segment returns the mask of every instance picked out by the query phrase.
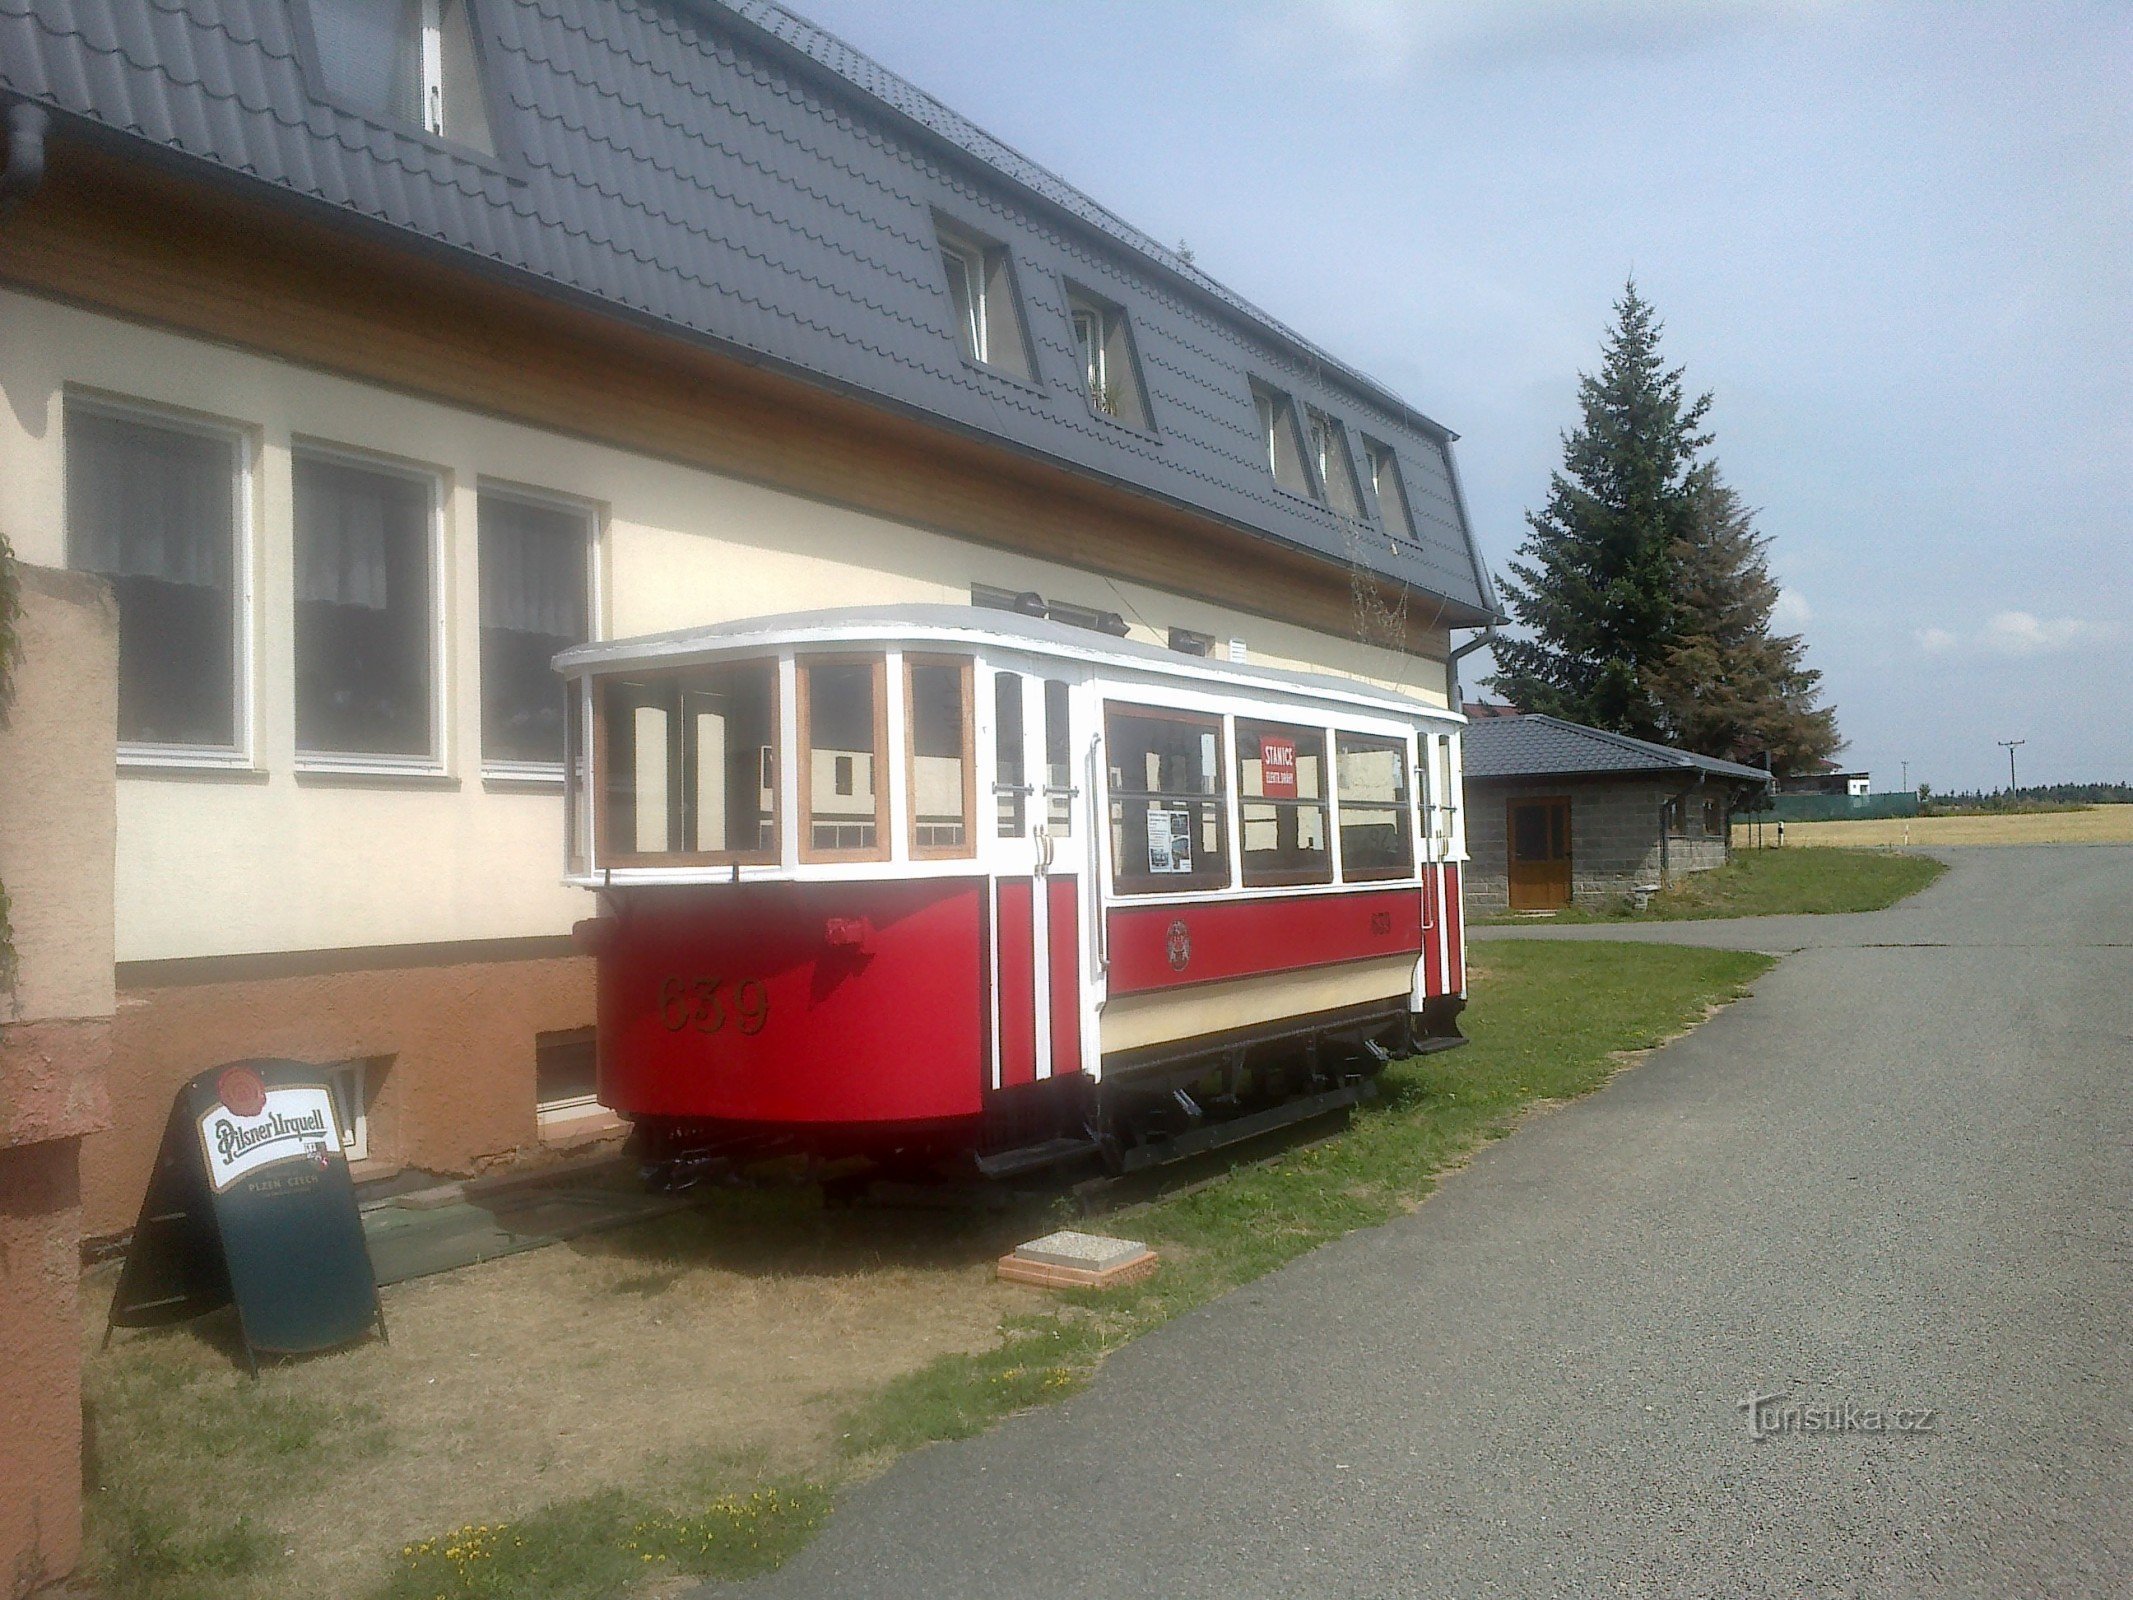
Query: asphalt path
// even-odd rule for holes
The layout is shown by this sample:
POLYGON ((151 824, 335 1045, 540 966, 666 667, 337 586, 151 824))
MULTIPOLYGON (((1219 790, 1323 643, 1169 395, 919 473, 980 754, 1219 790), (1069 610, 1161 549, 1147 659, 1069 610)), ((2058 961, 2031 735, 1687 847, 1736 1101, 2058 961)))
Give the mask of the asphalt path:
POLYGON ((786 1596, 1851 1596, 2126 1596, 2133 1585, 2133 848, 2058 847, 1945 852, 1955 870, 1905 906, 1870 915, 1550 931, 1793 951, 1749 996, 1594 1095, 1491 1145, 1417 1214, 1339 1241, 1136 1342, 1110 1359, 1089 1391, 963 1443, 917 1451, 844 1500, 820 1540, 750 1593, 786 1596), (1768 1395, 1758 1439, 1742 1403, 1768 1395))

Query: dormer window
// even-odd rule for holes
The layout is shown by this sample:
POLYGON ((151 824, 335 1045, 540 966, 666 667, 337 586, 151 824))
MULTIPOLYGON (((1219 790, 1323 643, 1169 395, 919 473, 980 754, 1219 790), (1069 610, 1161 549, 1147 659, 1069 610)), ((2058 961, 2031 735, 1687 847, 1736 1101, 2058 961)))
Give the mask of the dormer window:
POLYGON ((1305 465, 1304 447, 1294 404, 1288 395, 1251 379, 1251 387, 1258 418, 1263 457, 1277 484, 1300 495, 1315 496, 1314 485, 1305 465))
POLYGON ((494 149, 483 96, 469 0, 310 0, 309 11, 320 74, 327 91, 354 111, 381 119, 412 124, 435 136, 490 154, 494 149))
POLYGON ((1352 519, 1362 516, 1359 492, 1345 431, 1341 423, 1315 408, 1306 408, 1314 462, 1326 502, 1337 512, 1352 519))
POLYGON ((1388 533, 1398 538, 1412 540, 1415 536, 1411 512, 1397 458, 1391 447, 1365 437, 1364 444, 1381 519, 1388 533))
POLYGON ((1142 387, 1128 319, 1123 308, 1103 300, 1075 286, 1068 285, 1068 303, 1077 356, 1086 393, 1092 408, 1107 416, 1146 430, 1151 426, 1146 396, 1142 387))
POLYGON ((965 359, 1029 380, 1032 375, 1007 248, 936 217, 937 238, 951 306, 954 336, 965 359))

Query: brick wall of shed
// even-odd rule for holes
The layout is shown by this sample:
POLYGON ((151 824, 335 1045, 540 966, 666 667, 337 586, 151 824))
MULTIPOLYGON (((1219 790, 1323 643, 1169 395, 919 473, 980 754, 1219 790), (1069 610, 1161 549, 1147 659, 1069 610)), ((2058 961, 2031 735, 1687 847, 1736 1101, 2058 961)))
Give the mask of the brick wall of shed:
MULTIPOLYGON (((1572 903, 1596 903, 1661 880, 1660 817, 1666 800, 1682 791, 1674 780, 1627 779, 1593 781, 1512 784, 1484 781, 1468 784, 1466 900, 1470 914, 1498 913, 1508 908, 1507 851, 1508 806, 1511 800, 1567 796, 1571 803, 1572 903)), ((1691 803, 1680 820, 1690 831, 1674 833, 1666 845, 1666 868, 1671 873, 1697 872, 1723 865, 1728 857, 1724 832, 1708 838, 1701 833, 1699 808, 1691 803)))

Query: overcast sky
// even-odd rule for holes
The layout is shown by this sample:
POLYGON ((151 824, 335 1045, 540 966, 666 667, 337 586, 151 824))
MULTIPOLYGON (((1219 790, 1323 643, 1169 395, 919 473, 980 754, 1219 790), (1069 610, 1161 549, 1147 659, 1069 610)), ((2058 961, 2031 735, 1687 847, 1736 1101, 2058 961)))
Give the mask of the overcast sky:
POLYGON ((2023 738, 2021 780, 2133 779, 2133 2, 1842 4, 1829 0, 1145 0, 1132 4, 1061 0, 792 0, 792 4, 1160 239, 1189 241, 1203 269, 1452 427, 1483 555, 1500 574, 1575 420, 1575 374, 1594 368, 1612 301, 1631 272, 1666 320, 1666 351, 1713 400, 1717 458, 1771 537, 1787 625, 1805 633, 1851 743, 1842 760, 1872 770, 1877 790, 1928 781, 1941 789, 2005 783, 2004 739, 2023 738))

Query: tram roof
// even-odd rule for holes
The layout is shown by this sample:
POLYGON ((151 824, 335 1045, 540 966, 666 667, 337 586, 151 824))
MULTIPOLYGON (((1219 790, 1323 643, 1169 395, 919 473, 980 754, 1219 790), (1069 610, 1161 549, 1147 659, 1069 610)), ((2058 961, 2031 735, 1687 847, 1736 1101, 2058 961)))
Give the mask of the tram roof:
POLYGON ((577 646, 556 655, 553 666, 568 677, 636 666, 682 666, 756 650, 796 645, 919 644, 1016 651, 1060 657, 1238 690, 1266 690, 1460 723, 1462 714, 1363 679, 1197 656, 1047 618, 985 607, 934 603, 907 603, 874 607, 835 608, 783 613, 577 646))

